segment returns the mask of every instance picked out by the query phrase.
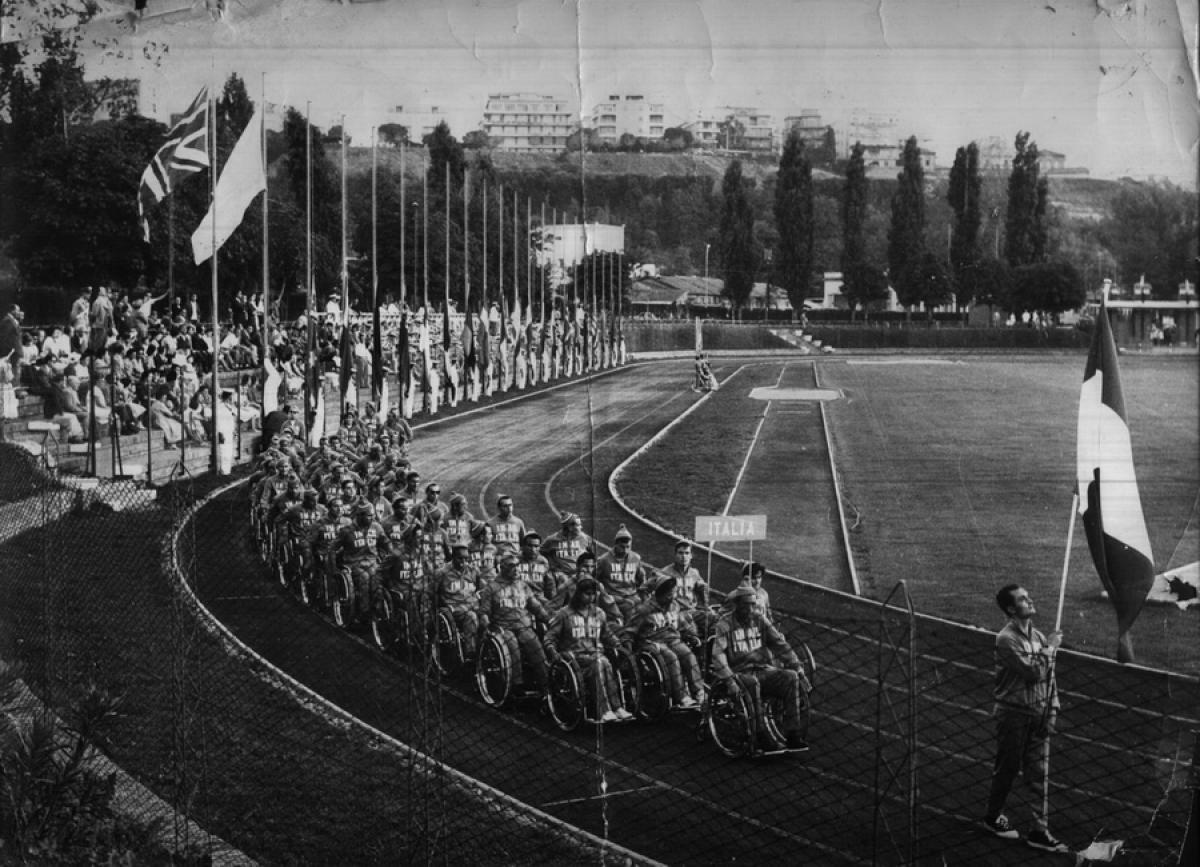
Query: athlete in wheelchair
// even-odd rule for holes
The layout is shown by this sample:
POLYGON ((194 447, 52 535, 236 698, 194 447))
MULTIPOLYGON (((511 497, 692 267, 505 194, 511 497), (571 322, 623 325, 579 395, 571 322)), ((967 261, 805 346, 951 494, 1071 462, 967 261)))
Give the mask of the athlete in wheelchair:
POLYGON ((540 598, 519 575, 517 556, 509 554, 502 558, 499 574, 479 595, 478 614, 480 637, 476 668, 477 685, 484 702, 501 708, 517 695, 544 695, 547 682, 547 670, 543 648, 535 629, 535 622, 546 623, 548 616, 540 598))
POLYGON ((712 642, 711 659, 712 684, 705 718, 710 732, 719 749, 731 756, 772 754, 807 750, 808 696, 812 688, 799 657, 776 627, 754 610, 756 595, 752 587, 740 586, 728 595, 734 609, 717 621, 712 642))
POLYGON ((343 624, 358 628, 369 627, 369 620, 374 617, 381 617, 379 597, 380 578, 379 573, 380 556, 389 553, 389 542, 381 526, 375 519, 374 507, 366 501, 360 501, 353 508, 352 523, 341 528, 338 534, 336 547, 339 555, 341 571, 349 577, 350 597, 347 601, 350 615, 347 623, 343 620, 343 624))
POLYGON ((312 570, 313 558, 310 540, 312 529, 325 519, 327 509, 318 502, 318 492, 312 488, 307 488, 303 491, 301 503, 288 510, 283 516, 284 539, 277 568, 280 582, 286 587, 293 587, 305 605, 309 602, 309 586, 308 577, 312 570))
POLYGON ((660 718, 672 709, 693 710, 700 708, 706 697, 701 665, 694 653, 701 645, 690 615, 680 607, 675 595, 677 578, 666 575, 658 577, 651 586, 651 597, 635 607, 622 634, 624 639, 630 642, 635 656, 640 687, 639 714, 651 718, 660 718))
POLYGON ((479 577, 475 566, 470 560, 470 549, 465 540, 451 543, 451 560, 436 573, 429 585, 430 609, 434 614, 435 659, 443 672, 449 674, 457 670, 467 661, 475 659, 479 616, 477 611, 479 577))
POLYGON ((568 604, 555 613, 549 624, 543 644, 550 663, 548 700, 551 714, 562 729, 571 731, 584 720, 605 723, 630 720, 635 716, 625 708, 620 680, 611 660, 604 652, 616 653, 619 648, 618 638, 609 630, 606 614, 596 605, 599 585, 593 577, 587 576, 575 580, 568 604))

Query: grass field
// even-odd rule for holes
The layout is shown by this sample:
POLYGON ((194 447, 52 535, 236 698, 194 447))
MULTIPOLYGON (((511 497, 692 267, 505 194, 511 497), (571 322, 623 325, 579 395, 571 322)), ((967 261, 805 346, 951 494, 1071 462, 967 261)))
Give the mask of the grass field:
MULTIPOLYGON (((1075 481, 1076 417, 1084 357, 1076 353, 1058 356, 850 357, 817 361, 819 383, 844 394, 825 405, 863 595, 881 599, 902 579, 919 611, 994 630, 1003 620, 994 603, 994 591, 1009 581, 1023 582, 1033 590, 1043 628, 1053 626, 1075 481)), ((754 433, 765 404, 747 398, 752 386, 768 384, 786 362, 758 362, 737 372, 710 400, 713 409, 672 430, 650 458, 636 464, 637 484, 628 486, 632 507, 687 535, 693 515, 718 513, 735 482, 739 484, 737 500, 775 504, 768 518, 768 540, 755 549, 773 570, 836 587, 808 568, 812 539, 782 536, 771 528, 821 494, 801 487, 780 460, 794 460, 796 437, 812 437, 805 427, 767 424, 755 445, 754 433), (753 447, 743 480, 736 482, 743 456, 753 447), (662 455, 687 456, 669 462, 662 455)), ((1140 488, 1158 572, 1200 559, 1200 414, 1196 357, 1124 356, 1122 374, 1140 488)), ((1069 647, 1110 658, 1115 657, 1115 616, 1104 598, 1077 517, 1064 606, 1064 636, 1069 647)), ((1138 663, 1200 674, 1200 611, 1148 603, 1132 631, 1138 663)), ((742 362, 724 358, 722 376, 732 375, 742 362)), ((779 403, 767 411, 767 417, 796 411, 779 403)))

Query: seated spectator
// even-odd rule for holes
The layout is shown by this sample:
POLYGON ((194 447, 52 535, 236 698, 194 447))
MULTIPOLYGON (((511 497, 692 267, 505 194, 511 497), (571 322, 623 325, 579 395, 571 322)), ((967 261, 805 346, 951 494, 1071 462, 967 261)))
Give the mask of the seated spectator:
POLYGON ((74 376, 68 377, 63 374, 56 374, 52 381, 54 403, 52 420, 66 426, 69 442, 74 443, 84 442, 84 429, 83 424, 88 418, 87 412, 80 402, 78 394, 78 379, 74 376))
POLYGON ((178 405, 168 385, 159 386, 157 391, 150 401, 148 409, 151 427, 164 432, 165 447, 169 449, 178 447, 183 437, 183 427, 182 418, 178 410, 178 405))
POLYGON ((46 337, 42 344, 41 349, 42 354, 47 355, 54 359, 64 359, 72 353, 71 339, 64 333, 63 327, 54 327, 50 336, 46 337))

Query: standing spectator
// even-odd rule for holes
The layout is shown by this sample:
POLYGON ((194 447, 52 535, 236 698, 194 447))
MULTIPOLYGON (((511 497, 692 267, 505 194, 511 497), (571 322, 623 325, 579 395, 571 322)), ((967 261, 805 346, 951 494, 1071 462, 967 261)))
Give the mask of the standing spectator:
POLYGON ((89 326, 90 312, 94 289, 89 286, 86 290, 82 291, 72 304, 68 317, 68 328, 73 333, 81 330, 86 330, 89 326))
POLYGON ((21 326, 24 316, 22 309, 17 304, 13 304, 0 322, 0 357, 5 357, 12 370, 13 375, 12 381, 15 385, 19 385, 21 381, 20 374, 23 361, 21 326))
POLYGON ((1032 625, 1036 609, 1028 591, 1018 584, 1008 584, 996 593, 997 604, 1010 619, 997 635, 994 648, 995 668, 994 696, 997 739, 996 753, 984 823, 986 830, 1003 839, 1019 840, 1019 835, 1002 812, 1017 777, 1022 775, 1030 796, 1028 804, 1035 826, 1025 840, 1029 846, 1047 851, 1067 852, 1067 847, 1051 835, 1048 828, 1046 788, 1048 740, 1054 728, 1059 702, 1053 675, 1054 658, 1062 639, 1061 632, 1052 632, 1048 638, 1032 625))
POLYGON ((104 354, 113 324, 113 306, 106 287, 99 286, 91 305, 89 317, 89 335, 86 351, 93 357, 98 358, 104 354))

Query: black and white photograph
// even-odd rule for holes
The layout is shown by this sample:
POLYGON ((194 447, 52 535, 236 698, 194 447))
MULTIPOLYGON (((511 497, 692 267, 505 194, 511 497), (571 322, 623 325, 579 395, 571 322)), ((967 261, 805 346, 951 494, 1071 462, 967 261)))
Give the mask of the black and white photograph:
POLYGON ((1181 0, 6 0, 0 17, 0 864, 248 865, 1193 865, 1200 851, 1200 7, 1181 0))

